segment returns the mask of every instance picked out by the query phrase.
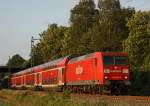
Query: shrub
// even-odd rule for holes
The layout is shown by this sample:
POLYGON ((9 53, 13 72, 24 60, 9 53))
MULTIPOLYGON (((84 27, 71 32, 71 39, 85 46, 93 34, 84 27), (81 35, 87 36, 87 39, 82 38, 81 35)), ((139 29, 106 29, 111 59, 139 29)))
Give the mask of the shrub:
POLYGON ((150 94, 150 69, 148 68, 135 68, 137 69, 132 69, 132 88, 131 86, 132 91, 132 95, 138 95, 149 96, 150 94))

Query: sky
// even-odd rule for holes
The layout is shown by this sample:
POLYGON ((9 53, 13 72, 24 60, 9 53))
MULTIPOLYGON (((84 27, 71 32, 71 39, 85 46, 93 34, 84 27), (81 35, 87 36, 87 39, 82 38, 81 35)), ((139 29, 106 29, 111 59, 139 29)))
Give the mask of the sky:
MULTIPOLYGON (((0 65, 4 65, 7 63, 9 56, 11 57, 16 54, 20 54, 24 59, 28 59, 29 58, 31 41, 31 36, 33 36, 36 38, 38 38, 39 33, 43 32, 47 28, 48 24, 56 23, 59 25, 69 25, 69 21, 70 11, 79 1, 80 0, 0 0, 0 65)), ((137 10, 141 10, 145 11, 146 10, 150 10, 150 0, 120 0, 122 6, 126 7, 131 6, 129 7, 133 7, 137 10)))

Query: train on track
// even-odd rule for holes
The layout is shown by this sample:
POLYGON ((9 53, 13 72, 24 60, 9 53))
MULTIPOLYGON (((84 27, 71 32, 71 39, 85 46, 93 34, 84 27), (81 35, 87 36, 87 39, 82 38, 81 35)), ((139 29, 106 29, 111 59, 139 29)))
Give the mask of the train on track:
POLYGON ((129 91, 131 83, 130 80, 130 66, 128 60, 128 54, 126 53, 110 52, 95 52, 89 54, 77 57, 72 58, 69 56, 63 57, 56 60, 51 61, 44 64, 27 69, 21 71, 13 74, 11 75, 10 80, 11 88, 18 89, 29 89, 29 88, 41 90, 46 89, 56 89, 62 91, 65 89, 69 90, 73 92, 88 93, 99 93, 101 94, 106 93, 110 94, 111 93, 125 93, 129 91))

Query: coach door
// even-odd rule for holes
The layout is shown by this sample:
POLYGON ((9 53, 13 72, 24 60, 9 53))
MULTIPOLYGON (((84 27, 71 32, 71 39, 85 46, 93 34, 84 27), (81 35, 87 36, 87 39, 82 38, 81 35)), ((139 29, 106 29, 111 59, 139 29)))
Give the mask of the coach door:
POLYGON ((41 86, 41 73, 36 73, 35 76, 36 80, 34 81, 36 81, 36 85, 39 86, 41 86))
POLYGON ((24 86, 24 76, 22 76, 22 86, 24 86))
POLYGON ((63 84, 62 79, 63 81, 62 77, 64 76, 62 76, 64 72, 64 68, 60 68, 58 74, 58 84, 61 85, 63 84))
POLYGON ((26 75, 23 76, 24 86, 26 86, 26 75))

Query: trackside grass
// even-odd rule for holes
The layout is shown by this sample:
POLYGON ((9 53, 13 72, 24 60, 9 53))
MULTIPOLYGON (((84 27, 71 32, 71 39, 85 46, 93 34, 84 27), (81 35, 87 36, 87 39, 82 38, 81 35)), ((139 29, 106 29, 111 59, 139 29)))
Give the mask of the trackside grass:
POLYGON ((109 96, 91 95, 87 95, 71 94, 67 91, 66 91, 62 94, 63 93, 53 92, 37 92, 31 91, 9 90, 1 90, 0 93, 0 106, 150 106, 150 98, 147 99, 147 97, 143 97, 139 99, 135 99, 135 97, 127 96, 109 96))
POLYGON ((92 102, 85 100, 81 100, 77 98, 71 98, 71 97, 70 93, 66 91, 62 94, 54 92, 44 93, 46 92, 41 92, 25 91, 17 91, 7 90, 4 90, 0 91, 0 106, 91 106, 95 105, 100 106, 107 106, 107 103, 103 102, 97 102, 99 103, 93 102, 92 102))

